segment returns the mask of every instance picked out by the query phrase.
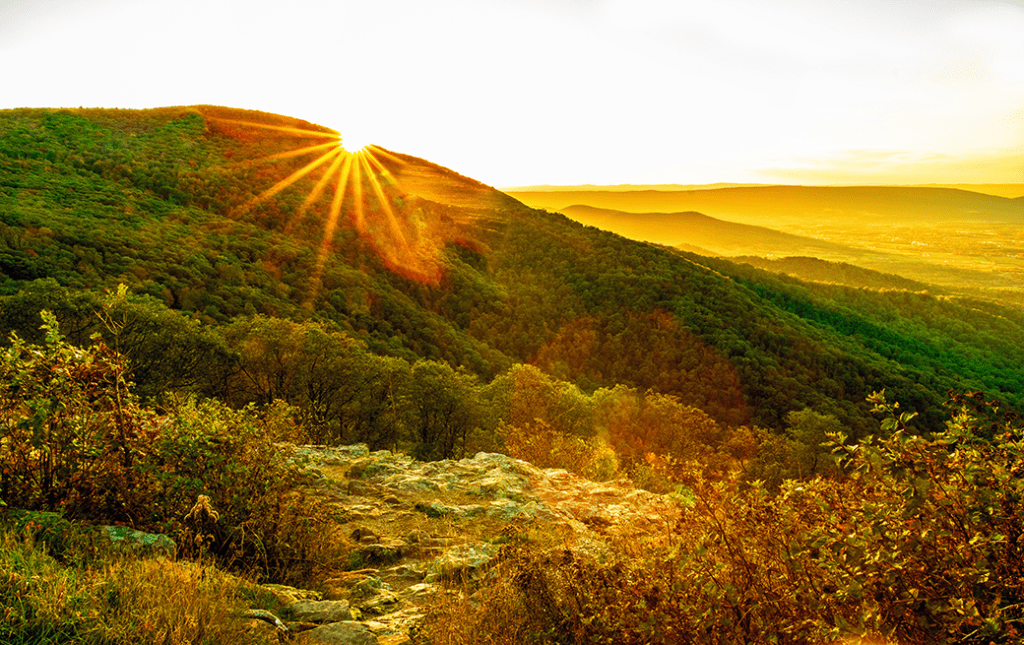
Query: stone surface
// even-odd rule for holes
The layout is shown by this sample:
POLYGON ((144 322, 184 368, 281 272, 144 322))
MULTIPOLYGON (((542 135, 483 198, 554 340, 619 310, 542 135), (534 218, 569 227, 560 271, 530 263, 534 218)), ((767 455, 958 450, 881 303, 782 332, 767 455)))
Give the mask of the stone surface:
POLYGON ((365 624, 373 633, 377 635, 380 642, 389 637, 393 639, 397 636, 408 635, 423 618, 423 612, 418 607, 406 607, 365 622, 365 624))
POLYGON ((426 576, 426 566, 418 563, 402 563, 386 570, 386 574, 389 578, 395 580, 416 581, 420 581, 426 576))
POLYGON ((353 619, 349 601, 345 600, 325 600, 321 601, 301 600, 282 608, 280 614, 285 620, 316 623, 331 623, 343 621, 349 621, 353 619))
POLYGON ((400 601, 397 595, 390 591, 385 590, 361 601, 358 604, 359 609, 362 613, 372 615, 381 615, 386 614, 394 610, 400 601))
MULTIPOLYGON (((680 516, 679 505, 666 497, 638 490, 628 480, 594 483, 560 469, 543 469, 501 454, 479 453, 470 458, 425 463, 390 451, 370 452, 365 445, 343 447, 291 446, 293 461, 305 469, 305 492, 326 505, 340 535, 349 538, 351 554, 322 585, 325 596, 340 608, 333 614, 311 612, 328 606, 317 597, 300 597, 298 590, 280 589, 275 595, 297 620, 323 623, 308 632, 311 643, 406 644, 430 605, 452 591, 444 585, 484 577, 496 561, 502 544, 525 527, 571 535, 572 548, 600 556, 612 539, 640 540, 649 535, 659 539, 680 516), (343 568, 367 567, 342 573, 343 568)), ((288 622, 293 631, 298 622, 288 622)))
POLYGON ((427 572, 424 581, 428 583, 444 580, 473 577, 492 560, 498 554, 498 548, 488 543, 482 543, 475 545, 467 545, 455 547, 447 551, 433 562, 427 572))
POLYGON ((355 583, 351 588, 351 592, 354 597, 367 597, 372 596, 382 591, 391 590, 391 586, 378 577, 371 576, 363 579, 355 583))
POLYGON ((305 633, 306 642, 327 645, 378 645, 378 637, 360 622, 346 621, 321 626, 305 633))
POLYGON ((321 594, 315 591, 300 589, 284 585, 268 584, 261 585, 262 589, 270 593, 278 604, 282 606, 287 606, 302 600, 322 600, 321 594))
POLYGON ((428 583, 419 583, 410 586, 404 590, 402 595, 406 598, 424 598, 438 592, 438 590, 436 585, 428 583))

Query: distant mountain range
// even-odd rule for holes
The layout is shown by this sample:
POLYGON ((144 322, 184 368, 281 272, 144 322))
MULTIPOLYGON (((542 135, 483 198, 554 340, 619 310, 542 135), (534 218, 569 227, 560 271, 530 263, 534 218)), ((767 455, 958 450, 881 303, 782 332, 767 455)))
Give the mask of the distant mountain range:
POLYGON ((532 192, 568 192, 591 191, 614 192, 630 192, 650 190, 663 191, 686 191, 741 187, 751 187, 768 186, 774 184, 740 183, 724 183, 700 184, 630 184, 604 185, 586 184, 569 186, 557 185, 512 186, 499 188, 504 192, 511 193, 532 192))
POLYGON ((749 253, 784 255, 829 256, 840 254, 847 256, 865 255, 863 251, 837 244, 777 231, 765 227, 724 221, 696 212, 666 213, 631 213, 582 205, 573 205, 559 211, 581 223, 621 234, 632 239, 673 246, 689 245, 700 247, 716 255, 738 255, 749 253))
MULTIPOLYGON (((603 190, 512 192, 515 197, 534 207, 556 210, 586 223, 636 239, 668 244, 698 253, 734 256, 783 257, 789 255, 814 256, 835 262, 844 262, 1017 305, 1024 305, 1024 242, 1019 235, 1024 225, 1024 200, 946 187, 850 187, 750 186, 696 190, 603 190), (702 220, 698 226, 694 213, 700 213, 717 221, 702 220)), ((1012 194, 1014 185, 985 186, 985 188, 1012 194)))
MULTIPOLYGON (((585 184, 581 185, 551 185, 509 186, 500 188, 505 192, 512 193, 541 192, 570 192, 591 191, 614 192, 630 192, 651 190, 660 191, 688 191, 743 187, 764 187, 775 186, 779 184, 745 183, 732 183, 723 182, 708 184, 628 184, 606 185, 585 184)), ((1008 198, 1017 198, 1024 197, 1024 184, 921 184, 908 186, 892 186, 897 187, 949 188, 1008 198)))
POLYGON ((797 224, 846 224, 850 217, 872 222, 899 223, 977 221, 1020 224, 1024 221, 1024 214, 1018 200, 952 188, 924 187, 876 187, 748 186, 697 190, 587 191, 507 191, 514 197, 532 207, 559 210, 578 204, 630 212, 699 212, 715 217, 743 223, 770 226, 797 224))

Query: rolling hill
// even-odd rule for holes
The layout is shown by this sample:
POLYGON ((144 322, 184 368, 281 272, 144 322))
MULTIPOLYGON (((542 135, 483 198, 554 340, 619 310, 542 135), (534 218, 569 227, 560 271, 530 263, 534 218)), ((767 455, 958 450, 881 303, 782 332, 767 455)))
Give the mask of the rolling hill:
MULTIPOLYGON (((510 193, 531 206, 560 210, 579 205, 636 213, 696 211, 720 220, 762 227, 819 241, 816 249, 793 249, 776 234, 751 235, 745 239, 723 235, 720 245, 690 244, 694 247, 726 255, 813 255, 835 262, 843 262, 940 286, 960 293, 1019 306, 1024 303, 1024 240, 1021 235, 1024 212, 1021 199, 1002 196, 1015 187, 1004 185, 988 187, 995 195, 948 187, 843 187, 753 186, 698 190, 583 190, 520 192, 510 193)), ((624 215, 615 220, 605 219, 608 230, 636 238, 638 228, 616 229, 624 215)), ((653 228, 664 233, 670 226, 663 223, 653 228)))
MULTIPOLYGON (((92 306, 123 283, 146 315, 191 339, 206 338, 201 363, 209 374, 176 381, 173 387, 231 398, 235 396, 209 366, 232 370, 248 345, 230 340, 266 319, 316 325, 364 345, 375 355, 409 363, 430 360, 487 384, 522 362, 590 392, 618 384, 670 394, 730 427, 753 424, 782 431, 788 413, 808 408, 835 416, 856 436, 878 427, 864 398, 883 387, 907 408, 922 411, 921 428, 940 427, 947 391, 981 390, 1019 410, 1024 404, 1024 316, 1020 311, 977 300, 936 296, 914 290, 880 290, 808 283, 734 263, 629 240, 526 205, 513 197, 427 161, 376 148, 376 160, 332 206, 333 184, 308 168, 312 157, 293 152, 320 144, 328 130, 293 118, 208 106, 148 110, 12 110, 0 115, 0 325, 38 339, 38 311, 43 305, 60 313, 68 335, 83 342, 96 327, 92 306)), ((926 206, 953 220, 972 209, 994 222, 1018 217, 1010 200, 941 189, 800 189, 775 187, 704 190, 695 206, 720 202, 750 209, 767 199, 818 220, 823 212, 873 208, 882 217, 927 218, 926 206)), ((653 193, 644 204, 673 210, 694 195, 653 193)), ((632 193, 608 193, 609 207, 628 205, 632 193)), ((766 218, 748 209, 747 219, 760 226, 766 218)))
POLYGON ((1020 224, 1024 216, 1014 199, 951 188, 927 187, 899 187, 748 186, 706 190, 676 191, 649 190, 639 191, 555 191, 533 192, 509 191, 510 195, 533 207, 559 210, 572 205, 580 204, 629 212, 670 212, 697 211, 711 216, 749 224, 775 226, 803 223, 845 225, 851 216, 872 222, 903 224, 970 221, 1020 224))
POLYGON ((632 213, 575 204, 559 211, 581 223, 617 233, 631 239, 676 247, 683 245, 697 246, 717 255, 765 254, 778 256, 793 255, 860 257, 868 254, 864 251, 841 245, 773 230, 769 228, 720 220, 697 212, 669 213, 632 213))

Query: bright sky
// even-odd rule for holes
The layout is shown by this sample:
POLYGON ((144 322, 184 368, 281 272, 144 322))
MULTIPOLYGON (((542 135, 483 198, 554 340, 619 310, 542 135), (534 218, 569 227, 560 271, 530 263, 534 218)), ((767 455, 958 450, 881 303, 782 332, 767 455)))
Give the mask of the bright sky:
POLYGON ((398 151, 421 156, 492 185, 752 182, 837 183, 1024 182, 1024 2, 1015 0, 274 0, 0 0, 0 108, 88 106, 138 108, 205 103, 257 109, 306 119, 398 151))

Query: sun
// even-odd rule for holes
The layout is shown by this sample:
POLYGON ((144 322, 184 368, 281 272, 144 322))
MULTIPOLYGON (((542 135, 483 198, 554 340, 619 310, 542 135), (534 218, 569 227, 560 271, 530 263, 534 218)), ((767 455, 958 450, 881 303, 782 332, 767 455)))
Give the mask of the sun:
MULTIPOLYGON (((306 157, 306 163, 248 201, 242 208, 250 211, 258 204, 272 198, 308 175, 319 176, 294 217, 299 220, 319 199, 329 204, 324 222, 324 231, 312 277, 312 284, 317 284, 334 245, 335 232, 343 215, 360 235, 370 243, 389 269, 419 282, 437 284, 441 277, 441 232, 425 230, 421 216, 395 207, 387 194, 399 184, 389 168, 404 167, 405 161, 372 143, 365 133, 354 130, 342 132, 327 129, 317 130, 208 117, 226 124, 268 130, 298 138, 294 148, 258 159, 255 164, 306 157)), ((310 299, 317 297, 314 289, 310 299)))
POLYGON ((372 141, 366 133, 357 131, 346 131, 341 134, 341 147, 350 154, 358 154, 362 152, 372 144, 372 141))

